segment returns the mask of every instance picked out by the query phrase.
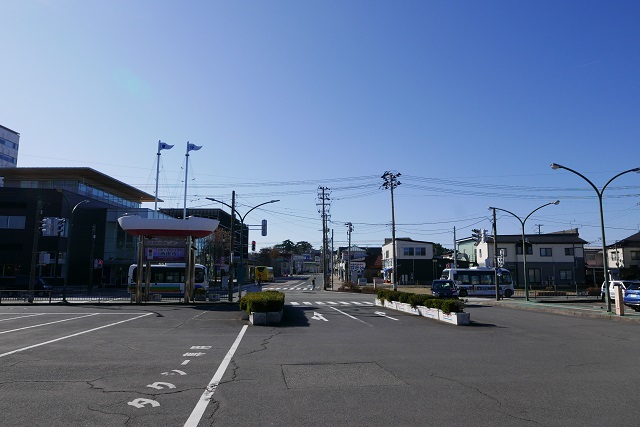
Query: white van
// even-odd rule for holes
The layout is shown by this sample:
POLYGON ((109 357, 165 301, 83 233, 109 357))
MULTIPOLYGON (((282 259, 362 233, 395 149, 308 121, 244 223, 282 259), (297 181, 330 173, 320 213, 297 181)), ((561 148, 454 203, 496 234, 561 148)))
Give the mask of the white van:
MULTIPOLYGON (((640 281, 636 280, 609 280, 609 287, 610 297, 612 301, 615 301, 615 287, 618 286, 622 287, 623 294, 626 289, 628 284, 640 284, 640 281)), ((605 282, 601 286, 601 297, 602 301, 606 301, 605 282)))

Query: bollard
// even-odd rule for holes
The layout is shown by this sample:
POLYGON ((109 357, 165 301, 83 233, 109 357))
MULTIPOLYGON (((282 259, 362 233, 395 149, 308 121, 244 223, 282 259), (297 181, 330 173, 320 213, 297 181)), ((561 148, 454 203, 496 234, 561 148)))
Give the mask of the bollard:
POLYGON ((622 286, 615 286, 614 285, 616 314, 620 316, 624 316, 624 309, 623 296, 624 292, 623 291, 622 286))

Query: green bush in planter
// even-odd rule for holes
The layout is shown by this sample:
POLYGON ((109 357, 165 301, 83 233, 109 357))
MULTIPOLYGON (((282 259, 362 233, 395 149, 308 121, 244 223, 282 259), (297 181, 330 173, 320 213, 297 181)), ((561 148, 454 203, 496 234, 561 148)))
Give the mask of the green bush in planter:
POLYGON ((251 292, 242 297, 240 301, 240 309, 247 312, 248 315, 252 312, 278 312, 284 309, 284 293, 276 291, 264 291, 262 292, 251 292))
POLYGON ((414 309, 418 306, 425 306, 425 302, 429 299, 433 299, 434 297, 430 295, 426 294, 410 294, 408 301, 408 302, 414 309))

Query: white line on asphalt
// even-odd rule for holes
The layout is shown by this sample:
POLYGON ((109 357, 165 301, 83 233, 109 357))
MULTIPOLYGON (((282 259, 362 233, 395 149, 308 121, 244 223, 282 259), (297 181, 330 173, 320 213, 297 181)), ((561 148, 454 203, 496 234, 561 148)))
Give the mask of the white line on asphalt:
POLYGON ((83 331, 77 333, 62 337, 26 347, 8 352, 0 354, 0 358, 9 355, 27 350, 59 341, 74 337, 116 325, 134 320, 153 314, 154 313, 148 313, 141 315, 134 318, 124 320, 83 331))
POLYGON ((86 315, 72 318, 55 321, 40 324, 19 328, 0 332, 0 334, 4 334, 38 327, 43 326, 59 323, 69 321, 83 318, 97 315, 100 313, 93 313, 86 315))
POLYGON ((303 302, 304 305, 309 305, 309 306, 313 304, 310 302, 303 302))
POLYGON ((362 303, 362 304, 372 306, 374 305, 374 303, 366 301, 365 301, 363 302, 362 303))
POLYGON ((1 319, 0 322, 5 321, 18 319, 23 318, 37 316, 45 314, 43 313, 38 313, 36 314, 32 314, 23 316, 13 317, 14 318, 1 319))
POLYGON ((370 326, 374 326, 366 322, 340 310, 334 307, 328 307, 348 317, 363 323, 368 325, 370 326))
POLYGON ((362 305, 362 303, 354 301, 352 302, 351 303, 351 304, 356 305, 362 305))
POLYGON ((320 302, 316 301, 315 304, 320 305, 327 305, 323 302, 320 302))
POLYGON ((327 304, 332 305, 337 305, 337 303, 332 301, 327 301, 327 304))
POLYGON ((200 398, 188 419, 184 425, 186 427, 197 427, 212 397, 224 374, 234 354, 237 349, 244 334, 248 327, 248 325, 244 325, 242 329, 231 347, 200 398))
POLYGON ((298 306, 300 304, 297 302, 290 302, 290 304, 294 306, 298 306))
POLYGON ((352 303, 348 302, 340 301, 339 303, 343 305, 349 305, 352 303))

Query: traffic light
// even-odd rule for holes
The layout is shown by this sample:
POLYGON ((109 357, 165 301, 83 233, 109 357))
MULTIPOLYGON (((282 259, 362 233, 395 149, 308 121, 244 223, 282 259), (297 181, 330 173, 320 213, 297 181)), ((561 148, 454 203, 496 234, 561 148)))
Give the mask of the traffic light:
POLYGON ((41 223, 40 227, 43 236, 51 236, 53 233, 53 225, 52 218, 44 218, 39 222, 41 223))
POLYGON ((251 243, 251 249, 254 253, 256 248, 256 243, 257 242, 253 241, 251 243))
POLYGON ((482 234, 481 230, 477 229, 472 229, 472 238, 475 242, 475 245, 479 244, 481 242, 482 238, 482 234))
POLYGON ((103 260, 101 259, 94 259, 94 269, 101 269, 103 266, 103 260))
POLYGON ((261 235, 263 236, 267 236, 267 221, 268 220, 264 219, 262 221, 262 226, 261 235))
POLYGON ((58 236, 65 235, 66 223, 66 219, 64 218, 55 218, 55 232, 56 232, 58 236))

